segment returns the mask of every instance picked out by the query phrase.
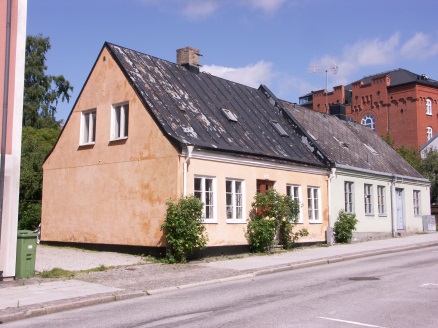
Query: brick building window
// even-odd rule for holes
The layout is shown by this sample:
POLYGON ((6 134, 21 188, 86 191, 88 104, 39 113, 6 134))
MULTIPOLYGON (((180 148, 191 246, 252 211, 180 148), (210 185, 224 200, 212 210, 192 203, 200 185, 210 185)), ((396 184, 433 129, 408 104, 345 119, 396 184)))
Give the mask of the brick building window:
POLYGON ((362 119, 361 124, 370 128, 374 131, 375 131, 375 119, 373 115, 371 114, 366 114, 362 119))
POLYGON ((432 100, 430 99, 426 99, 426 114, 428 115, 432 115, 432 100))
POLYGON ((427 127, 427 140, 430 140, 432 138, 433 134, 433 132, 432 127, 427 127))

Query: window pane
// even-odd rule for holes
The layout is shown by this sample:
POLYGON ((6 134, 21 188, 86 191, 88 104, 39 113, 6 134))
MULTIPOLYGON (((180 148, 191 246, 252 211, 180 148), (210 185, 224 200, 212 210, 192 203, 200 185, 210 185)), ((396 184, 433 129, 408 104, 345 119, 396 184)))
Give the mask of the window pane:
POLYGON ((226 181, 226 191, 227 193, 231 193, 232 191, 232 181, 226 181))

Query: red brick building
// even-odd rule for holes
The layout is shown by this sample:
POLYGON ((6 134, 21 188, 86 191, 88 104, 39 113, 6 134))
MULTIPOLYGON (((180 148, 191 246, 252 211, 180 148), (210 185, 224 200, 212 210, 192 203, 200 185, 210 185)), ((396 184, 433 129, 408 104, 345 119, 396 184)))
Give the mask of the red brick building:
POLYGON ((391 139, 396 147, 404 146, 418 149, 431 138, 434 134, 438 133, 438 81, 430 79, 425 75, 419 75, 403 69, 399 69, 366 77, 347 86, 336 86, 331 93, 324 90, 314 91, 300 98, 299 104, 320 112, 328 112, 346 117, 348 119, 370 127, 380 136, 385 136, 389 133, 391 139), (327 103, 330 110, 325 109, 327 103))

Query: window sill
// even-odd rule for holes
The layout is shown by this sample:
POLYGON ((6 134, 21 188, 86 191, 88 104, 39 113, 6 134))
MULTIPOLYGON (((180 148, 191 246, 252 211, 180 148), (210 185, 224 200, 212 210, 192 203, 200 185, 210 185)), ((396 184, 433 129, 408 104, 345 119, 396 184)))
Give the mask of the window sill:
POLYGON ((78 146, 78 150, 89 149, 93 148, 95 144, 94 142, 92 143, 85 143, 81 144, 78 146))
POLYGON ((387 214, 380 214, 377 216, 384 218, 388 217, 387 216, 387 214))
POLYGON ((128 139, 128 136, 125 137, 115 138, 110 139, 111 143, 113 141, 119 141, 128 139))
POLYGON ((206 220, 204 219, 202 222, 202 224, 218 224, 218 221, 216 219, 212 219, 206 220))
POLYGON ((245 220, 227 219, 226 222, 228 224, 245 224, 248 222, 245 220))
POLYGON ((322 221, 310 221, 309 219, 309 224, 322 224, 322 221))

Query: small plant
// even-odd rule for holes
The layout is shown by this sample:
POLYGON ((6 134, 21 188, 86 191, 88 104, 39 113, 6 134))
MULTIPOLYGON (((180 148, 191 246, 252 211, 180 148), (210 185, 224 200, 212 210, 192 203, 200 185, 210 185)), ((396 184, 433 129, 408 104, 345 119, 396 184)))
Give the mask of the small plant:
POLYGON ((69 277, 73 277, 75 273, 72 271, 66 270, 56 267, 51 270, 47 271, 44 271, 39 274, 40 277, 45 278, 56 278, 69 277))
POLYGON ((334 229, 336 241, 340 243, 348 243, 351 241, 353 234, 353 230, 356 230, 356 225, 358 221, 355 214, 348 214, 341 210, 338 218, 334 225, 334 229))
POLYGON ((192 254, 196 251, 205 248, 208 240, 205 227, 202 223, 202 217, 203 203, 197 197, 191 196, 181 197, 177 202, 167 201, 167 207, 166 219, 161 228, 165 234, 169 248, 169 254, 167 254, 168 262, 172 263, 179 262, 177 263, 186 262, 188 256, 192 254))
POLYGON ((263 252, 269 250, 274 244, 276 236, 280 245, 287 249, 293 247, 294 243, 301 237, 309 235, 305 228, 294 233, 293 228, 298 220, 299 208, 299 204, 286 195, 282 195, 274 190, 269 190, 265 194, 257 193, 254 198, 253 206, 252 217, 248 224, 246 236, 251 247, 254 252, 263 252))

